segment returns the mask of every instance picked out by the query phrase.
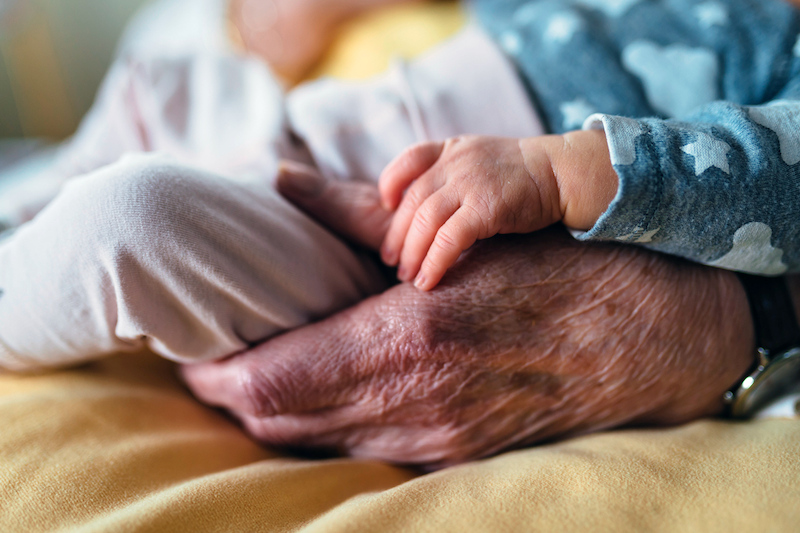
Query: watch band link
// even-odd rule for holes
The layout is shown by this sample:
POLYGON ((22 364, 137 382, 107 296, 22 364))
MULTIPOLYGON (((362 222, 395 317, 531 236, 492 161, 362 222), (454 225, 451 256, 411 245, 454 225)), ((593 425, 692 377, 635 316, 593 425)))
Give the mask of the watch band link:
POLYGON ((754 323, 757 347, 765 349, 772 354, 800 344, 800 330, 788 286, 784 278, 771 278, 738 273, 739 278, 747 294, 754 323))

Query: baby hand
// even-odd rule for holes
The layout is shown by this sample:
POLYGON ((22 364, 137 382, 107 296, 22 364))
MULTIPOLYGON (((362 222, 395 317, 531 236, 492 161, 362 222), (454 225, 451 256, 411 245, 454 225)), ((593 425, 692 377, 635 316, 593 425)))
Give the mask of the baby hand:
POLYGON ((455 263, 462 252, 474 244, 477 239, 484 239, 499 234, 533 232, 561 220, 558 186, 550 160, 547 137, 526 140, 486 137, 459 137, 443 142, 422 143, 407 149, 384 170, 379 185, 384 208, 397 210, 381 250, 382 259, 391 267, 399 264, 398 277, 404 282, 415 278, 415 285, 422 290, 430 290, 438 284, 447 269, 455 263))

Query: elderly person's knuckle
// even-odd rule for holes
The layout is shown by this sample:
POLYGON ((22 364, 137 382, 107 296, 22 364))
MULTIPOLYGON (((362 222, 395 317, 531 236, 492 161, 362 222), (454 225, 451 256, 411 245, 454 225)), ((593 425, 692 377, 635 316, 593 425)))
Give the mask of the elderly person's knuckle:
POLYGON ((415 313, 416 317, 413 337, 409 339, 413 344, 413 352, 424 355, 429 358, 438 355, 441 349, 451 344, 454 340, 450 334, 451 329, 450 310, 437 307, 436 302, 425 302, 419 306, 415 313))
POLYGON ((408 323, 414 325, 408 329, 411 334, 406 339, 404 350, 427 359, 452 360, 472 353, 492 336, 492 324, 496 322, 497 313, 504 313, 503 309, 493 304, 488 308, 480 303, 484 300, 484 287, 479 280, 467 273, 466 278, 462 276, 450 276, 435 292, 416 295, 412 302, 413 314, 408 323))
POLYGON ((236 381, 241 395, 243 412, 248 415, 256 417, 272 416, 284 412, 287 406, 282 398, 285 388, 291 385, 278 378, 260 363, 256 361, 249 361, 239 367, 236 381))

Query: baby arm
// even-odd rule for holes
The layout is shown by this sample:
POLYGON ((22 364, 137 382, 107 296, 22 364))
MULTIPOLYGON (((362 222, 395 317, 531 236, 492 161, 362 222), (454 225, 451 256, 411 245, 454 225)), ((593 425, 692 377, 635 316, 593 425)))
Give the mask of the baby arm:
POLYGON ((409 148, 386 168, 380 179, 380 193, 386 209, 397 210, 381 250, 383 260, 392 267, 399 264, 398 277, 404 281, 414 280, 415 285, 422 290, 432 290, 463 252, 478 240, 500 234, 533 232, 560 221, 572 228, 582 230, 591 228, 608 207, 617 192, 618 178, 611 164, 607 143, 603 131, 579 131, 566 134, 520 139, 485 137, 461 137, 442 142, 422 143, 409 148))

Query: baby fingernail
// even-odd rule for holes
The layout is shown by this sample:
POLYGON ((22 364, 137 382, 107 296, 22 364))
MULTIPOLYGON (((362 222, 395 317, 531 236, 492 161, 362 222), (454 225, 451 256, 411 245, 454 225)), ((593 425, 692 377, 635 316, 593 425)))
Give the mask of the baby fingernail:
POLYGON ((424 275, 420 274, 421 275, 418 275, 414 283, 415 287, 419 289, 424 290, 426 283, 426 279, 424 275))
POLYGON ((388 248, 384 247, 381 252, 382 257, 384 262, 390 266, 395 266, 397 263, 397 254, 392 250, 388 248))

